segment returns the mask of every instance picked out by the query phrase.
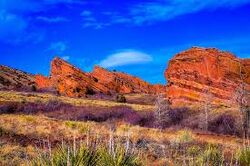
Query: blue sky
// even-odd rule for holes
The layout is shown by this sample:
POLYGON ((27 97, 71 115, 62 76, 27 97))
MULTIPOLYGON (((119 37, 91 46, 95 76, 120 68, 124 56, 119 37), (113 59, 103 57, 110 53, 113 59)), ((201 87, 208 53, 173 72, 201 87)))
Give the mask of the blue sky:
POLYGON ((167 65, 168 60, 177 53, 193 46, 214 47, 232 52, 242 58, 250 58, 250 0, 166 0, 138 0, 134 1, 130 0, 123 1, 107 0, 0 0, 0 64, 6 65, 32 73, 40 73, 48 76, 51 59, 56 55, 61 57, 85 71, 91 71, 94 65, 100 65, 107 68, 126 72, 140 77, 151 83, 165 83, 163 73, 167 65))

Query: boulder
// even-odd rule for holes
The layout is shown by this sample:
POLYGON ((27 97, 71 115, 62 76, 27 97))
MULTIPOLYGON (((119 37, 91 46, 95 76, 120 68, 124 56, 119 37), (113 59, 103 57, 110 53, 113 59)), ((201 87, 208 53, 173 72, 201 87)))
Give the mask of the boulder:
POLYGON ((232 100, 235 94, 235 90, 242 81, 246 84, 246 89, 250 90, 249 89, 250 81, 250 59, 242 59, 238 58, 231 53, 222 51, 212 48, 204 48, 194 47, 190 49, 177 54, 169 62, 168 67, 165 72, 165 77, 167 80, 167 96, 173 105, 186 106, 192 104, 204 102, 207 98, 209 92, 213 98, 212 103, 222 105, 228 105, 232 104, 232 100))

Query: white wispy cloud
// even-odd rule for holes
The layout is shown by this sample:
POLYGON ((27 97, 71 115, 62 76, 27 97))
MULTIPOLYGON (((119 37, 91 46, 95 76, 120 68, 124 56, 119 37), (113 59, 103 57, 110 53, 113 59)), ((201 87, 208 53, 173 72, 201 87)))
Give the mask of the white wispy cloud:
POLYGON ((70 58, 70 56, 63 56, 62 59, 66 61, 68 61, 70 58))
POLYGON ((98 29, 102 29, 102 28, 107 26, 111 24, 107 23, 105 23, 94 21, 87 21, 89 22, 84 22, 82 26, 84 28, 91 28, 98 29))
POLYGON ((65 22, 69 22, 70 20, 66 18, 62 17, 52 17, 38 16, 36 19, 40 21, 46 22, 49 23, 54 23, 65 22))
POLYGON ((87 2, 80 0, 1 0, 0 3, 0 10, 4 10, 8 12, 13 12, 26 13, 34 12, 45 11, 49 9, 55 5, 60 4, 84 4, 87 2))
POLYGON ((85 11, 82 11, 80 15, 85 17, 86 16, 91 16, 92 14, 92 12, 88 10, 83 10, 85 11))
POLYGON ((43 33, 41 32, 38 33, 38 31, 28 32, 27 29, 28 25, 29 27, 29 23, 21 16, 16 14, 5 12, 7 11, 1 11, 0 9, 0 41, 6 43, 11 44, 15 44, 13 45, 19 44, 25 42, 33 43, 37 43, 43 40, 43 33))
POLYGON ((9 13, 2 11, 0 11, 0 38, 4 38, 8 36, 9 37, 13 37, 23 33, 25 30, 27 26, 27 24, 25 20, 21 17, 17 15, 9 13))
POLYGON ((107 26, 111 24, 110 23, 106 23, 98 21, 97 18, 95 18, 92 12, 88 10, 83 10, 85 11, 82 11, 80 15, 82 16, 83 21, 82 26, 83 28, 87 28, 102 29, 102 28, 107 26))
POLYGON ((130 23, 133 21, 131 19, 127 17, 122 15, 115 12, 114 13, 110 12, 111 13, 107 16, 110 16, 110 20, 111 24, 122 24, 125 23, 123 24, 127 23, 125 24, 130 23))
POLYGON ((81 11, 81 15, 84 21, 83 28, 90 27, 97 29, 116 24, 137 25, 144 25, 148 23, 153 23, 161 21, 165 21, 176 18, 176 17, 193 13, 196 13, 205 10, 214 10, 220 8, 227 8, 228 10, 250 3, 250 0, 202 0, 161 0, 157 0, 153 1, 139 2, 127 8, 127 11, 122 13, 117 11, 107 11, 101 13, 105 19, 105 21, 99 21, 94 13, 88 10, 81 11))
POLYGON ((114 53, 115 54, 110 55, 105 59, 100 62, 99 65, 106 68, 111 67, 121 66, 133 64, 140 64, 150 62, 153 60, 151 56, 150 55, 143 52, 142 52, 135 50, 122 50, 122 51, 114 53))
POLYGON ((240 6, 245 4, 250 3, 250 0, 202 0, 184 0, 186 1, 180 0, 165 0, 161 1, 140 3, 130 8, 130 19, 136 24, 142 24, 146 22, 162 21, 172 19, 178 16, 198 12, 202 10, 213 10, 219 8, 232 8, 240 6))
POLYGON ((59 41, 57 42, 55 42, 51 43, 48 49, 48 50, 53 51, 57 53, 63 53, 67 48, 68 50, 68 47, 66 43, 67 42, 59 41))
MULTIPOLYGON (((5 43, 12 44, 20 44, 25 42, 36 43, 42 41, 45 35, 42 31, 46 31, 38 28, 33 28, 35 27, 31 25, 36 17, 33 17, 33 13, 45 12, 55 7, 59 4, 70 5, 80 4, 84 4, 87 2, 80 0, 0 0, 0 41, 5 43)), ((61 22, 67 20, 60 18, 47 18, 43 17, 45 18, 40 18, 41 20, 49 22, 61 22)))

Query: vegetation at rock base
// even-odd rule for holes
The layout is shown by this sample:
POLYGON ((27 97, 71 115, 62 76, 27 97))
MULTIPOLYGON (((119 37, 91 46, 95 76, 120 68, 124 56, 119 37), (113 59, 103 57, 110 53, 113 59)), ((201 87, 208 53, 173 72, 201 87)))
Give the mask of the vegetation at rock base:
POLYGON ((126 103, 126 101, 127 101, 125 96, 121 94, 118 94, 116 97, 116 101, 122 103, 126 103))

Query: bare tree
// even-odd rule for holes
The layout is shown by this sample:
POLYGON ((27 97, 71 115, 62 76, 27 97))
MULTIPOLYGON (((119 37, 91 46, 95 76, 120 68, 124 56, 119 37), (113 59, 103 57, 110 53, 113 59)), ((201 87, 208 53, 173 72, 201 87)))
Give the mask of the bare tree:
POLYGON ((170 108, 170 102, 166 99, 165 99, 163 94, 159 94, 157 97, 155 104, 156 108, 154 115, 157 127, 161 129, 165 126, 164 125, 168 120, 168 115, 170 108))
MULTIPOLYGON (((203 99, 204 99, 203 102, 204 103, 202 107, 204 108, 202 108, 204 111, 204 118, 201 118, 202 121, 201 122, 203 126, 202 128, 207 131, 208 131, 209 117, 212 107, 213 97, 214 97, 211 92, 211 89, 209 87, 205 87, 205 89, 203 91, 203 96, 204 94, 203 99)), ((205 61, 205 57, 203 60, 206 67, 207 76, 209 79, 210 72, 211 74, 210 70, 209 65, 208 66, 206 59, 205 61)), ((209 83, 210 85, 210 80, 209 83)), ((217 58, 219 58, 218 56, 217 58)))
POLYGON ((204 97, 204 101, 202 102, 204 102, 203 106, 204 114, 204 121, 203 119, 202 117, 202 122, 204 130, 208 131, 209 120, 209 116, 212 109, 213 95, 211 92, 210 88, 205 88, 203 92, 204 97))
POLYGON ((249 94, 248 84, 244 82, 247 76, 245 72, 243 71, 243 67, 241 63, 239 63, 239 68, 240 80, 235 90, 235 93, 233 97, 235 102, 236 102, 240 115, 241 124, 242 134, 242 135, 244 139, 248 138, 248 137, 249 131, 248 133, 250 117, 249 102, 249 98, 250 92, 249 94))

